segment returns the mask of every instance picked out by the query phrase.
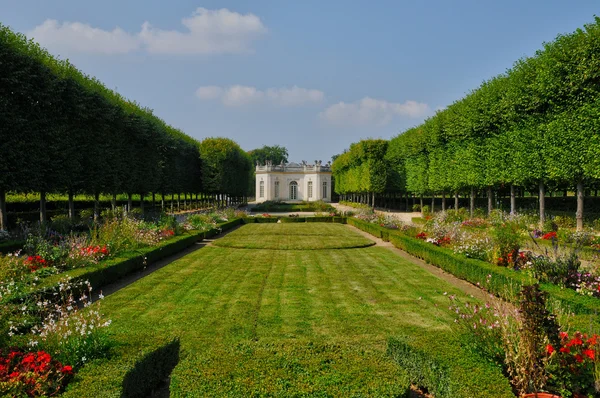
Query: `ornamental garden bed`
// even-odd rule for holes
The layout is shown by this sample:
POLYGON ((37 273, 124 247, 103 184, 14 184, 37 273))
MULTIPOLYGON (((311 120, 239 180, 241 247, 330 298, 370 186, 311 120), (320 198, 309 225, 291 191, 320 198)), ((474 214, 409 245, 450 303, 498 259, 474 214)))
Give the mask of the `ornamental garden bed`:
MULTIPOLYGON (((405 226, 390 219, 362 213, 362 219, 349 218, 347 223, 376 236, 388 238, 394 246, 443 269, 486 290, 493 296, 500 296, 518 308, 493 298, 484 306, 467 302, 451 305, 450 309, 456 312, 458 327, 471 333, 473 348, 482 351, 483 356, 503 367, 511 379, 514 388, 518 393, 549 391, 566 397, 577 392, 581 397, 596 396, 600 393, 600 374, 595 370, 600 369, 599 320, 597 316, 600 306, 596 285, 586 286, 582 281, 599 281, 592 274, 582 278, 577 255, 538 258, 519 250, 522 234, 514 220, 503 220, 494 227, 493 220, 466 220, 453 225, 468 236, 475 233, 480 241, 465 247, 464 243, 452 245, 453 237, 464 238, 438 218, 432 216, 422 229, 405 226), (494 253, 502 253, 494 263, 475 258, 481 247, 494 253), (567 285, 565 277, 576 278, 577 286, 567 285), (491 228, 495 228, 490 238, 484 235, 491 228), (538 372, 530 372, 532 362, 538 372), (529 365, 520 361, 526 357, 529 365), (573 330, 591 331, 586 334, 573 330)), ((443 380, 448 376, 441 366, 434 366, 438 373, 425 371, 433 366, 431 358, 424 359, 421 352, 410 354, 423 363, 419 368, 423 372, 420 377, 427 380, 443 380)), ((434 385, 434 395, 454 394, 434 385)), ((394 340, 392 346, 404 353, 405 343, 394 340)), ((556 240, 557 234, 552 231, 541 236, 556 240)), ((407 367, 402 355, 398 361, 407 367)), ((446 214, 436 215, 443 219, 446 214)))

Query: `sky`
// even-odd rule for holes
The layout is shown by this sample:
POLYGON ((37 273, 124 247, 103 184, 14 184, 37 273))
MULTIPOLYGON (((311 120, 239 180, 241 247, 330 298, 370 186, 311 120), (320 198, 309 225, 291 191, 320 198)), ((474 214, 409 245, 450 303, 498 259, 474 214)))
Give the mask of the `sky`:
POLYGON ((227 137, 237 141, 245 151, 268 145, 280 145, 288 148, 290 161, 327 161, 360 139, 371 138, 389 139, 416 125, 479 86, 484 81, 507 70, 520 58, 532 55, 559 34, 570 33, 590 22, 600 13, 600 3, 596 0, 452 0, 407 1, 395 0, 298 0, 208 1, 170 0, 0 0, 0 22, 36 41, 60 58, 67 58, 84 73, 97 78, 110 88, 148 108, 169 124, 200 140, 209 137, 227 137))

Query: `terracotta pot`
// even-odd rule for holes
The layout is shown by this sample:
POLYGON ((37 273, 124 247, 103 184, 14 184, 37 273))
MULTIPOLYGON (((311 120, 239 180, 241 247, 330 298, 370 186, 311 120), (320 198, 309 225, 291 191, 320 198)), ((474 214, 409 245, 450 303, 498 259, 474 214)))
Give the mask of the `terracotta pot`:
POLYGON ((561 398, 560 396, 549 393, 540 392, 538 393, 530 393, 522 395, 521 398, 561 398))

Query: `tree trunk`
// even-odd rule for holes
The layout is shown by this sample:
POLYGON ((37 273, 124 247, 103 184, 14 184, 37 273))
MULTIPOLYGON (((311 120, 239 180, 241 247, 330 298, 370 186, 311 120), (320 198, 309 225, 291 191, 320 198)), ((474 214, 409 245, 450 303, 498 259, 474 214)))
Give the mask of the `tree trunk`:
POLYGON ((6 193, 4 189, 0 187, 0 230, 8 230, 7 210, 6 209, 6 193))
POLYGON ((515 186, 512 184, 511 183, 510 190, 510 214, 515 214, 516 212, 516 199, 515 186))
POLYGON ((116 201, 117 195, 113 193, 112 197, 111 202, 112 211, 114 212, 116 209, 116 201))
POLYGON ((128 200, 127 211, 130 212, 131 212, 132 208, 132 202, 133 204, 132 195, 131 193, 128 193, 128 200))
POLYGON ((165 195, 163 191, 161 194, 161 212, 164 212, 165 204, 165 195))
POLYGON ((543 229, 543 225, 545 221, 545 187, 543 181, 539 181, 539 201, 540 223, 540 229, 543 229))
POLYGON ((492 188, 490 185, 487 189, 488 208, 488 215, 490 215, 493 209, 493 193, 492 188))
POLYGON ((434 213, 435 203, 435 196, 432 192, 431 207, 431 213, 434 213))
POLYGON ((68 195, 68 215, 71 220, 73 220, 75 216, 74 197, 73 191, 69 190, 68 195))
POLYGON ((100 195, 97 191, 94 195, 94 213, 93 218, 94 216, 94 221, 97 221, 100 215, 99 206, 99 195, 100 195))
POLYGON ((455 191, 455 195, 454 199, 455 203, 454 205, 456 211, 457 210, 459 209, 459 195, 458 190, 456 193, 455 191))
POLYGON ((181 195, 182 194, 178 193, 177 198, 177 211, 180 212, 181 210, 180 206, 181 202, 181 195))
POLYGON ((174 211, 174 194, 171 194, 171 201, 170 203, 171 213, 175 212, 174 211))
POLYGON ((475 205, 475 192, 474 187, 471 188, 470 199, 470 216, 472 219, 474 215, 475 205))
POLYGON ((372 206, 374 210, 376 206, 375 201, 375 192, 373 192, 372 195, 372 206))
POLYGON ((424 204, 423 196, 421 193, 420 198, 420 206, 421 214, 423 214, 423 210, 424 204))
POLYGON ((577 210, 576 215, 577 227, 577 231, 582 231, 583 229, 583 219, 584 201, 584 197, 583 193, 584 193, 583 183, 584 182, 580 181, 577 184, 577 210))
POLYGON ((46 205, 46 192, 42 191, 40 193, 40 222, 42 223, 46 222, 47 218, 46 205))
POLYGON ((442 192, 442 202, 441 207, 442 205, 442 211, 445 211, 446 209, 446 197, 445 192, 442 192))
POLYGON ((156 203, 155 196, 155 192, 152 192, 152 211, 156 210, 155 209, 156 204, 155 201, 156 203))
POLYGON ((406 206, 406 212, 409 212, 410 210, 410 208, 409 195, 407 191, 405 198, 406 206))

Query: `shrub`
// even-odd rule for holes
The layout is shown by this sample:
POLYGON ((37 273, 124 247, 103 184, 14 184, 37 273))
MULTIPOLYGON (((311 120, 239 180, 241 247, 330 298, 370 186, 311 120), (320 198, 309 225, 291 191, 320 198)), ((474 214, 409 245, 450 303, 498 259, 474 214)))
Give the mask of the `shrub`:
POLYGON ((556 222, 550 218, 549 218, 547 219, 546 219, 543 225, 543 231, 547 233, 552 232, 557 232, 558 230, 558 226, 556 222))
POLYGON ((521 241, 521 235, 519 225, 514 222, 508 221, 496 226, 492 230, 492 236, 494 248, 494 258, 496 258, 499 265, 513 265, 515 260, 517 259, 521 241))
POLYGON ((568 228, 575 228, 576 226, 576 219, 573 217, 558 215, 560 216, 555 216, 553 221, 559 229, 568 228))

